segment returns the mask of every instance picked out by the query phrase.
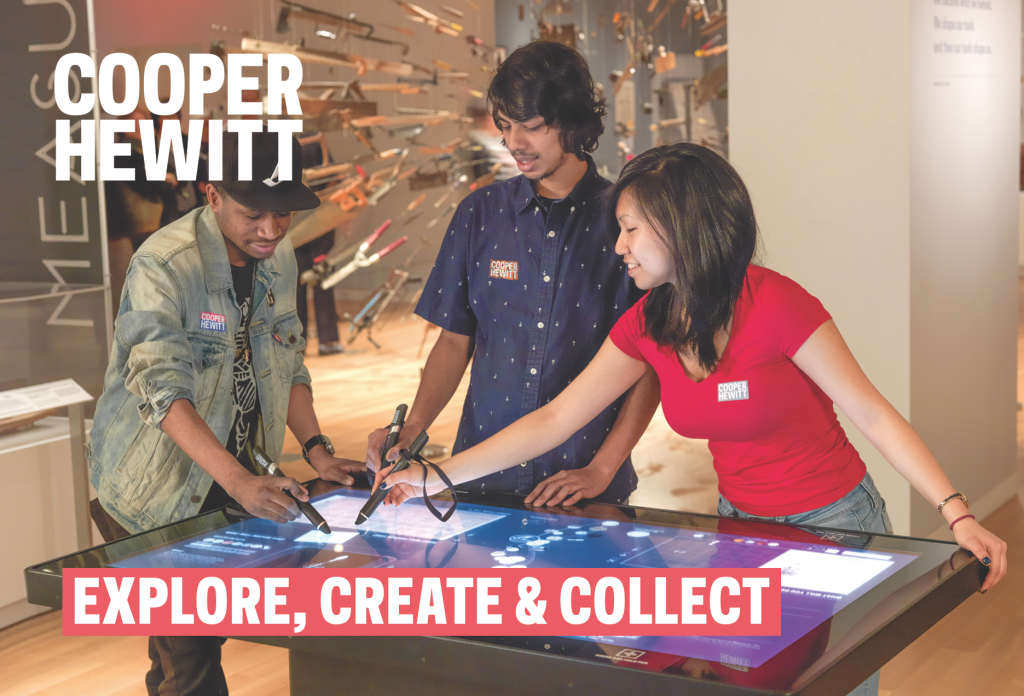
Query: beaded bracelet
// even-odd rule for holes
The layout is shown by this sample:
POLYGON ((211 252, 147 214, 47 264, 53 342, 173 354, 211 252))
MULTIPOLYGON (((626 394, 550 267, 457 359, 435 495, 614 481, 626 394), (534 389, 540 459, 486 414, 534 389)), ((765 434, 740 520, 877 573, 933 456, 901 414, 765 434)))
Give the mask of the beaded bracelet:
POLYGON ((976 517, 972 514, 966 514, 956 519, 950 523, 949 528, 952 531, 955 524, 962 520, 967 518, 976 519, 976 517))

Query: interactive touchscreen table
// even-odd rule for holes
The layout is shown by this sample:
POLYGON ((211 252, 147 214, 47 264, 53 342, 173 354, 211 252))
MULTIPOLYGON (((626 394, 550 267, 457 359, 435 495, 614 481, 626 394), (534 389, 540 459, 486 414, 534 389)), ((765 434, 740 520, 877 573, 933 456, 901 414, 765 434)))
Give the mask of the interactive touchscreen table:
POLYGON ((601 504, 551 511, 525 507, 520 496, 465 493, 456 513, 446 524, 436 520, 419 500, 380 509, 358 529, 353 523, 368 493, 319 483, 311 493, 328 490, 313 501, 334 532, 324 536, 304 520, 282 525, 224 509, 26 569, 29 602, 60 608, 62 569, 78 567, 234 568, 239 567, 414 568, 566 567, 571 568, 780 568, 782 572, 782 635, 769 637, 589 636, 443 638, 437 637, 289 637, 243 638, 289 648, 292 694, 379 693, 509 694, 637 692, 647 694, 847 693, 980 587, 986 569, 970 554, 949 543, 601 504))

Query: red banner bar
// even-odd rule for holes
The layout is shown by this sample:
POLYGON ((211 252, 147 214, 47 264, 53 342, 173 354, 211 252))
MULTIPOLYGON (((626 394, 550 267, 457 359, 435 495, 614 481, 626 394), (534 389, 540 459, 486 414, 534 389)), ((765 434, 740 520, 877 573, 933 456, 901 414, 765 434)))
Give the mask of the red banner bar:
POLYGON ((780 635, 781 577, 779 569, 507 569, 359 569, 340 572, 335 569, 66 569, 63 575, 63 631, 65 635, 516 635, 651 635, 752 636, 780 635))

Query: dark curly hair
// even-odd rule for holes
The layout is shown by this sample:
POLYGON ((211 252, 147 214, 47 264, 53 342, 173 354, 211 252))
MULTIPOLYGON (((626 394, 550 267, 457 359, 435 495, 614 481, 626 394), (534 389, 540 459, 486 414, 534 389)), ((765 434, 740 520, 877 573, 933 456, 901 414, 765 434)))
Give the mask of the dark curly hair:
POLYGON ((678 143, 649 149, 628 163, 608 195, 608 213, 616 230, 615 210, 620 196, 627 195, 636 209, 662 238, 672 255, 676 269, 676 281, 651 289, 643 304, 644 334, 659 345, 693 349, 701 366, 710 372, 719 361, 714 339, 717 333, 728 325, 743 286, 747 270, 759 247, 758 228, 748 190, 735 169, 722 157, 706 147, 690 143, 678 143))
POLYGON ((536 41, 515 50, 497 70, 489 88, 487 98, 496 126, 500 129, 498 112, 518 122, 527 121, 539 115, 543 117, 546 125, 559 129, 562 149, 580 159, 597 148, 599 136, 604 132, 603 118, 607 112, 604 98, 598 95, 585 57, 579 52, 560 43, 549 41, 536 41))

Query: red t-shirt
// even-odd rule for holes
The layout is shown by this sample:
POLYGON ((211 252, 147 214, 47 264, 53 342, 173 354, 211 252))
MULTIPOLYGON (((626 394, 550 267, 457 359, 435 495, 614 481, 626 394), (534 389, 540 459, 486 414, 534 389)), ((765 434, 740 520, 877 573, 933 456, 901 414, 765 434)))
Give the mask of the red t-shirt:
POLYGON ((764 267, 750 266, 734 312, 730 337, 718 364, 709 376, 697 384, 687 377, 673 347, 659 346, 643 335, 642 299, 619 319, 609 337, 627 356, 650 363, 660 377, 663 412, 672 429, 685 437, 708 440, 719 482, 719 492, 742 511, 759 516, 784 516, 809 511, 832 503, 849 493, 863 478, 867 469, 839 424, 831 399, 790 360, 810 335, 830 317, 819 301, 792 280, 764 267))

